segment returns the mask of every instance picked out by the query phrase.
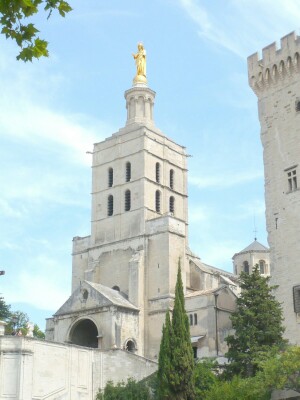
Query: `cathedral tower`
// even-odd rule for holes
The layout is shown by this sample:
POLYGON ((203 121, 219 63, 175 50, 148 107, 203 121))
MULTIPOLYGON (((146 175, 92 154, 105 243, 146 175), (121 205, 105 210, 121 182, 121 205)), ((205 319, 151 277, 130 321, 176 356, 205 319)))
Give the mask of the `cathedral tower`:
POLYGON ((91 345, 80 340, 86 336, 87 329, 94 330, 92 345, 104 348, 129 348, 138 354, 154 359, 158 354, 162 326, 166 311, 173 303, 178 264, 180 258, 185 287, 188 263, 186 254, 187 242, 187 160, 185 148, 167 137, 155 126, 153 115, 155 92, 148 87, 143 60, 145 53, 143 46, 139 43, 139 52, 135 56, 137 67, 137 74, 130 89, 125 92, 127 118, 125 126, 101 142, 94 144, 92 170, 92 192, 91 235, 86 237, 75 237, 73 241, 72 296, 48 323, 47 334, 52 340, 91 345), (94 340, 97 336, 99 343, 94 340))
POLYGON ((248 58, 248 67, 249 83, 258 98, 259 119, 261 126, 261 140, 263 145, 264 157, 266 219, 271 258, 271 273, 272 283, 280 286, 276 292, 276 296, 282 304, 286 327, 285 336, 293 343, 300 345, 300 268, 299 264, 300 256, 300 171, 300 37, 292 33, 281 39, 281 48, 277 50, 275 42, 264 48, 260 60, 257 53, 248 58))

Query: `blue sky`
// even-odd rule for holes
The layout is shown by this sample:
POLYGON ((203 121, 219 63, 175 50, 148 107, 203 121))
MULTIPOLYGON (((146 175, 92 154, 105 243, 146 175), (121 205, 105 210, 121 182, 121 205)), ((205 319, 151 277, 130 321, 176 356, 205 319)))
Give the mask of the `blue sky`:
POLYGON ((298 0, 154 0, 150 1, 114 0, 107 2, 97 0, 69 1, 75 10, 64 19, 54 15, 48 22, 42 13, 36 20, 41 36, 49 41, 50 58, 27 64, 16 61, 17 48, 13 42, 0 38, 0 267, 7 274, 0 277, 0 291, 13 309, 21 309, 44 329, 44 318, 51 316, 70 294, 71 280, 71 248, 73 236, 84 236, 90 234, 91 157, 85 153, 92 150, 92 144, 102 140, 124 126, 126 116, 124 91, 131 87, 135 69, 131 53, 136 51, 137 42, 142 40, 147 51, 147 70, 149 86, 156 91, 155 123, 165 134, 186 147, 189 154, 189 225, 190 247, 205 262, 232 271, 231 256, 254 240, 254 215, 258 240, 267 245, 265 226, 263 168, 256 98, 248 86, 246 57, 295 29, 299 33, 300 5, 298 0))

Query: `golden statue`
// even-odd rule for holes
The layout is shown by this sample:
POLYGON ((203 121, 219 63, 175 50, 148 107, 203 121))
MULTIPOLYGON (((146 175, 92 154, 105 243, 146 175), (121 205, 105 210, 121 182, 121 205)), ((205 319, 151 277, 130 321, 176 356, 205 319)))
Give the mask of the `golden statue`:
POLYGON ((146 51, 142 43, 138 43, 138 51, 136 54, 132 54, 136 64, 136 71, 137 69, 136 75, 133 81, 134 84, 141 83, 145 84, 147 83, 146 72, 146 51))

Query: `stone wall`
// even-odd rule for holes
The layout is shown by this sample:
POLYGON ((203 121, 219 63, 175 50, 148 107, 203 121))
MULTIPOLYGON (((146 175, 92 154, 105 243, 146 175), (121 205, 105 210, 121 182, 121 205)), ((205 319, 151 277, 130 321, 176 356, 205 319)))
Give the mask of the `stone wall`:
POLYGON ((117 381, 122 380, 126 381, 130 377, 140 380, 153 373, 157 368, 157 364, 142 357, 120 350, 105 351, 77 346, 37 340, 32 338, 3 336, 0 339, 0 400, 23 400, 94 400, 99 388, 103 389, 108 380, 117 381))
POLYGON ((300 204, 299 178, 300 174, 300 143, 299 139, 300 129, 300 78, 300 37, 293 32, 281 39, 281 49, 274 43, 264 48, 260 60, 257 53, 248 58, 248 70, 249 84, 258 97, 259 118, 261 126, 261 139, 264 151, 266 220, 271 257, 270 261, 271 283, 279 286, 275 294, 282 305, 285 325, 285 336, 293 344, 300 345, 300 316, 294 308, 293 290, 295 286, 300 288, 300 271, 299 267, 300 251, 300 226, 299 222, 300 204))

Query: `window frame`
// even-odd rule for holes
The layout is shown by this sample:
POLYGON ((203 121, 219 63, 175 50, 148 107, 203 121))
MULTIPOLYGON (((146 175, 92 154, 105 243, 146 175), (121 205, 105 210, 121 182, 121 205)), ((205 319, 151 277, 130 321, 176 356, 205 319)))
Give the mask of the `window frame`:
POLYGON ((169 201, 169 212, 173 214, 175 213, 175 198, 174 196, 170 196, 169 201))
POLYGON ((108 185, 109 189, 111 187, 113 187, 114 175, 113 169, 114 168, 110 167, 108 169, 108 185))
POLYGON ((125 180, 126 182, 130 182, 131 180, 131 162, 127 161, 129 162, 126 162, 125 167, 125 180))
POLYGON ((161 213, 161 192, 160 190, 156 190, 155 195, 155 210, 157 213, 161 213))
POLYGON ((113 216, 114 210, 114 199, 112 194, 109 194, 107 198, 107 216, 113 216))
POLYGON ((158 162, 156 162, 155 169, 155 179, 157 183, 161 183, 161 164, 158 162))
POLYGON ((131 191, 128 189, 127 189, 124 194, 124 211, 127 212, 131 210, 131 191))
POLYGON ((174 169, 170 169, 169 174, 169 185, 172 190, 174 189, 174 177, 175 173, 174 169))

